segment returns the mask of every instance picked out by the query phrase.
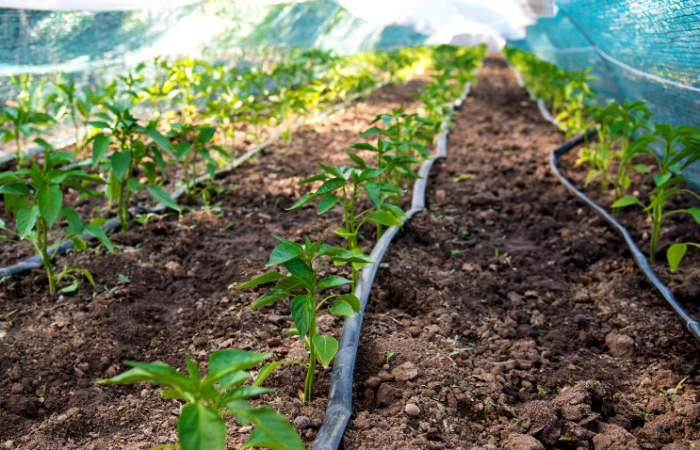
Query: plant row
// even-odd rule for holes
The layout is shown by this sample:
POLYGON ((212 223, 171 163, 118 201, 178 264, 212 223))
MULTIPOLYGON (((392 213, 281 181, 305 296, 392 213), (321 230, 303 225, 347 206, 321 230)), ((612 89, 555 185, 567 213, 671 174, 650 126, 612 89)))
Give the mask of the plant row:
MULTIPOLYGON (((352 318, 360 309, 360 302, 353 292, 361 267, 372 262, 357 242, 361 229, 372 224, 379 239, 384 227, 400 225, 405 214, 401 206, 408 182, 418 177, 415 166, 430 157, 429 150, 445 122, 449 122, 452 112, 448 104, 460 96, 484 54, 483 46, 473 49, 439 47, 400 51, 397 57, 374 53, 363 57, 371 60, 393 80, 401 79, 405 67, 421 65, 431 70, 433 80, 417 94, 423 104, 418 111, 409 113, 400 108, 378 115, 347 155, 353 163, 348 166, 329 166, 319 162, 320 173, 299 182, 312 185, 312 190, 288 209, 294 209, 318 200, 318 213, 323 214, 335 208, 342 209, 342 220, 334 232, 345 240, 345 246, 334 247, 307 238, 301 244, 277 237, 280 244, 271 252, 267 266, 283 266, 285 271, 274 270, 235 287, 239 289, 274 283, 250 308, 258 308, 289 297, 294 328, 288 332, 297 335, 308 352, 308 361, 272 361, 260 369, 252 386, 243 385, 250 376, 249 370, 272 355, 236 350, 223 350, 211 354, 205 376, 194 361, 186 358, 187 373, 183 373, 163 363, 126 362, 133 369, 99 383, 118 384, 152 381, 164 387, 163 396, 185 402, 177 421, 178 443, 157 448, 224 449, 226 444, 226 424, 223 415, 233 415, 242 424, 255 426, 243 448, 256 447, 287 449, 305 448, 300 439, 285 417, 268 407, 252 407, 247 400, 273 390, 260 386, 276 368, 284 364, 302 365, 306 370, 303 397, 308 402, 312 399, 317 363, 327 368, 338 350, 338 342, 334 337, 321 334, 316 329, 317 318, 325 313, 352 318), (348 267, 350 278, 326 273, 329 264, 348 267)), ((139 168, 149 183, 143 187, 159 200, 169 205, 166 192, 148 178, 158 171, 164 176, 163 166, 170 159, 177 160, 178 150, 189 144, 193 147, 211 141, 211 122, 200 123, 203 101, 186 122, 186 108, 180 107, 174 128, 193 127, 190 135, 179 140, 169 132, 162 132, 163 122, 142 123, 129 113, 135 96, 127 92, 123 107, 113 104, 87 123, 98 131, 86 139, 92 146, 91 165, 106 170, 92 175, 75 168, 60 168, 73 157, 68 152, 54 152, 44 140, 37 140, 44 148, 44 160, 2 175, 0 190, 12 205, 9 209, 21 211, 17 223, 17 237, 32 242, 38 249, 46 243, 38 242, 39 230, 43 236, 63 217, 67 220, 67 238, 79 241, 78 232, 93 233, 109 246, 109 240, 93 223, 83 226, 78 216, 66 208, 56 209, 65 186, 88 195, 99 195, 92 185, 105 184, 107 193, 118 181, 121 188, 139 190, 142 178, 136 178, 134 168, 139 168), (151 165, 128 165, 120 159, 130 158, 134 154, 151 165), (19 235, 30 226, 23 222, 29 213, 36 216, 32 231, 19 235), (109 156, 107 150, 116 147, 109 156)), ((262 84, 257 99, 270 102, 285 92, 298 92, 305 83, 290 79, 288 83, 277 83, 274 93, 266 93, 262 84)), ((49 271, 51 255, 47 254, 46 264, 49 271)), ((125 82, 135 79, 130 73, 125 82)))
POLYGON ((83 197, 105 197, 108 215, 115 209, 123 232, 127 229, 134 194, 144 190, 157 201, 175 210, 180 209, 163 186, 167 181, 166 166, 172 164, 178 167, 183 179, 179 181, 187 192, 209 196, 209 190, 195 185, 199 172, 204 168, 212 177, 217 166, 224 166, 235 156, 234 133, 237 123, 246 123, 251 136, 259 147, 263 126, 276 122, 283 126, 285 140, 291 137, 292 121, 300 116, 304 120, 352 95, 365 93, 383 77, 399 81, 426 64, 432 53, 427 48, 363 54, 341 59, 327 52, 313 51, 297 54, 267 70, 257 69, 241 70, 221 64, 189 59, 170 62, 156 58, 149 64, 141 64, 131 72, 109 83, 77 89, 75 83, 59 77, 49 89, 45 80, 35 84, 30 74, 14 78, 20 92, 16 99, 4 107, 1 118, 3 139, 16 144, 16 170, 0 173, 0 191, 3 195, 5 211, 13 214, 14 226, 0 221, 1 239, 26 245, 40 255, 48 276, 50 292, 55 293, 62 278, 74 281, 66 289, 76 289, 76 270, 93 282, 86 270, 69 268, 55 274, 50 263, 54 255, 49 250, 53 235, 59 234, 58 243, 70 238, 76 251, 86 248, 82 234, 95 236, 112 252, 109 238, 100 227, 106 221, 102 217, 86 223, 74 209, 63 205, 64 195, 73 189, 83 197), (65 119, 73 129, 75 141, 72 152, 56 151, 40 135, 65 119), (26 144, 30 137, 43 148, 43 157, 27 161, 26 144), (138 110, 149 112, 149 120, 138 119, 138 110), (72 161, 86 156, 90 158, 81 164, 69 165, 72 161))
MULTIPOLYGON (((607 100, 604 104, 598 103, 597 91, 589 84, 597 79, 590 74, 590 68, 580 72, 570 72, 530 54, 514 48, 505 48, 506 56, 521 75, 532 96, 543 99, 561 127, 569 136, 596 130, 597 140, 586 139, 575 166, 587 165, 588 169, 585 185, 599 179, 602 194, 611 194, 613 214, 617 214, 621 208, 637 205, 646 213, 652 225, 649 248, 649 258, 652 263, 656 261, 658 243, 665 219, 674 214, 688 214, 700 225, 700 208, 669 209, 669 201, 682 192, 700 201, 700 195, 687 185, 691 180, 682 174, 685 169, 700 160, 700 129, 686 125, 678 126, 650 121, 651 113, 643 101, 626 102, 622 105, 613 100, 607 100), (654 186, 632 186, 631 174, 634 170, 650 176, 654 186), (654 165, 638 163, 641 155, 652 155, 654 165)), ((689 246, 700 247, 699 243, 691 242, 673 243, 667 250, 666 258, 672 271, 677 269, 689 246)))

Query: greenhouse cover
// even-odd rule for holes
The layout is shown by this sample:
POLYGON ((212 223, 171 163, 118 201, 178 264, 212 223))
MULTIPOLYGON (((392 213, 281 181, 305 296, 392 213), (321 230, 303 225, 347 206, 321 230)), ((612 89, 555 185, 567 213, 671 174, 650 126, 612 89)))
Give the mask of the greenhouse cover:
MULTIPOLYGON (((98 2, 86 0, 1 0, 0 11, 0 74, 66 72, 86 77, 95 72, 107 75, 159 55, 169 57, 239 58, 263 49, 297 47, 331 49, 340 54, 349 54, 368 49, 388 49, 422 44, 441 43, 468 45, 485 42, 495 51, 507 42, 569 70, 593 69, 601 102, 608 98, 646 101, 655 121, 700 126, 700 31, 699 23, 700 2, 678 0, 595 0, 584 2, 569 0, 494 0, 487 2, 475 0, 384 0, 380 2, 365 0, 258 1, 192 0, 107 0, 98 2)), ((4 97, 10 95, 7 81, 0 81, 4 97)), ((700 180, 700 170, 692 170, 690 176, 700 180)))

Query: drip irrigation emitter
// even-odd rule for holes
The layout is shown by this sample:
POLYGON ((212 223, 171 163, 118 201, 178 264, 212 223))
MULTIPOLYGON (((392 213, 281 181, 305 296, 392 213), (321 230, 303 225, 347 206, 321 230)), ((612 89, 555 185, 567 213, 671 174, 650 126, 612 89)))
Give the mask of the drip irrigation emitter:
MULTIPOLYGON (((312 450, 336 450, 340 445, 345 430, 352 414, 352 393, 354 368, 363 318, 373 281, 388 246, 401 227, 393 226, 387 228, 370 253, 369 258, 376 262, 366 265, 362 270, 354 293, 361 302, 361 310, 353 317, 345 318, 333 367, 326 411, 326 420, 322 425, 313 444, 312 450)), ((425 194, 429 172, 435 160, 447 157, 447 135, 449 131, 447 122, 443 122, 437 138, 435 155, 422 164, 418 173, 419 177, 414 184, 411 209, 406 213, 407 217, 401 219, 403 223, 425 209, 425 194)), ((461 97, 452 104, 453 108, 459 108, 469 92, 472 83, 467 83, 461 97)))

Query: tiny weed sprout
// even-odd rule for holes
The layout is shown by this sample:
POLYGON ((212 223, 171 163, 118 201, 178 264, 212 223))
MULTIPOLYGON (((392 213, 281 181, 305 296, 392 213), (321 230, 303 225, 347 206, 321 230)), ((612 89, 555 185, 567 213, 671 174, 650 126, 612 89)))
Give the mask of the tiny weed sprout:
POLYGON ((386 363, 388 364, 390 359, 395 355, 395 353, 391 351, 387 351, 386 356, 386 363))
POLYGON ((35 142, 44 148, 44 165, 40 167, 35 161, 30 168, 0 174, 0 192, 4 197, 5 211, 12 211, 15 221, 15 230, 8 228, 4 222, 0 221, 0 229, 13 237, 1 236, 0 240, 23 243, 29 246, 40 256, 48 277, 50 293, 56 293, 58 281, 77 270, 83 273, 90 282, 95 284, 87 272, 79 269, 72 269, 55 275, 51 262, 54 255, 49 247, 49 237, 51 232, 55 230, 60 218, 64 218, 67 223, 65 236, 52 248, 57 250, 60 243, 68 239, 72 241, 76 250, 83 250, 87 246, 80 236, 84 232, 97 238, 112 252, 112 246, 104 231, 93 223, 84 225, 75 210, 69 207, 63 207, 63 187, 72 188, 88 196, 93 196, 99 194, 85 187, 90 183, 102 183, 102 179, 95 175, 89 175, 75 168, 61 170, 61 166, 69 163, 74 159, 71 153, 51 151, 52 146, 38 137, 35 142))
POLYGON ((276 411, 265 406, 254 408, 246 400, 273 391, 273 389, 241 385, 251 377, 247 370, 270 357, 271 353, 257 353, 232 349, 216 351, 210 355, 207 375, 203 377, 197 364, 187 357, 187 375, 161 362, 150 363, 130 361, 123 362, 133 368, 117 376, 96 382, 103 385, 151 382, 163 386, 162 397, 179 400, 185 403, 177 419, 177 433, 179 445, 167 445, 156 448, 179 448, 183 450, 218 450, 226 448, 227 429, 223 414, 231 414, 244 426, 251 424, 255 426, 249 438, 241 449, 256 447, 280 450, 300 450, 305 448, 297 433, 285 417, 276 411))
POLYGON ((291 297, 291 313, 295 326, 290 332, 299 336, 309 353, 309 364, 291 360, 279 361, 268 364, 261 369, 254 385, 259 386, 269 374, 281 364, 290 363, 298 364, 308 368, 304 388, 304 401, 310 401, 312 397, 317 359, 324 367, 328 366, 338 350, 338 343, 335 338, 317 333, 316 326, 317 317, 325 311, 338 316, 352 317, 359 311, 361 306, 357 297, 352 293, 321 296, 320 291, 351 283, 351 281, 340 276, 319 277, 319 270, 329 263, 337 265, 373 262, 362 254, 329 246, 320 241, 314 243, 306 238, 303 246, 283 238, 275 237, 280 243, 272 252, 266 266, 283 265, 291 275, 284 275, 277 271, 271 271, 234 288, 238 289, 249 288, 276 281, 275 287, 251 305, 249 309, 255 309, 283 299, 291 297), (299 295, 294 292, 304 292, 299 295))
MULTIPOLYGON (((319 163, 323 172, 300 181, 299 185, 319 181, 324 181, 322 185, 316 190, 305 195, 296 202, 289 210, 298 208, 320 197, 317 214, 323 214, 340 202, 344 212, 344 226, 335 230, 335 234, 347 239, 350 252, 361 255, 361 250, 358 244, 358 232, 367 221, 379 225, 390 226, 403 224, 400 217, 406 217, 405 213, 397 206, 385 201, 388 195, 401 192, 399 188, 389 184, 376 181, 386 169, 368 168, 360 157, 348 151, 349 156, 357 163, 358 167, 332 167, 319 163), (356 211, 359 207, 358 200, 363 190, 371 200, 371 206, 361 212, 356 211)), ((359 261, 352 265, 352 286, 353 290, 359 278, 359 270, 365 262, 359 261)))
POLYGON ((667 395, 671 404, 674 404, 676 396, 683 384, 689 377, 690 376, 686 376, 680 380, 672 391, 667 390, 663 388, 659 391, 667 395))

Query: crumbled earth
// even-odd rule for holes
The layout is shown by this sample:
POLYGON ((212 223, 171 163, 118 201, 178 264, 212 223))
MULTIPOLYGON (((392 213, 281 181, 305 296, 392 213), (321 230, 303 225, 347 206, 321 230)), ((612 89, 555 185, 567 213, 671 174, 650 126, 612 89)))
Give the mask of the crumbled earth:
MULTIPOLYGON (((631 259, 622 240, 595 215, 573 199, 549 171, 548 155, 565 137, 541 117, 501 58, 486 58, 477 84, 457 114, 448 145, 449 160, 437 162, 429 180, 428 209, 411 220, 391 245, 377 275, 365 315, 355 373, 353 415, 343 439, 344 449, 442 448, 517 449, 570 448, 623 449, 697 448, 700 443, 700 396, 697 345, 667 305, 657 296, 631 259)), ((55 297, 47 295, 47 282, 40 270, 2 283, 0 329, 8 331, 0 341, 0 448, 139 449, 176 441, 175 424, 181 404, 161 397, 155 385, 100 386, 92 382, 127 370, 122 360, 163 361, 184 370, 185 354, 204 365, 210 352, 228 347, 273 352, 275 359, 305 359, 305 351, 297 338, 284 333, 292 325, 287 301, 252 311, 245 308, 263 293, 263 288, 235 291, 228 288, 262 273, 276 235, 299 241, 306 235, 337 245, 342 242, 332 233, 341 219, 338 211, 316 216, 315 205, 285 212, 309 188, 295 183, 317 172, 316 162, 347 164, 344 152, 376 115, 402 104, 416 105, 411 94, 424 82, 382 88, 367 100, 297 132, 289 145, 281 142, 217 182, 226 190, 213 194, 209 206, 192 197, 190 213, 157 217, 112 237, 118 247, 113 255, 99 249, 63 257, 57 266, 87 267, 98 285, 94 291, 85 281, 75 293, 55 297)), ((330 374, 319 367, 314 401, 305 405, 298 397, 304 375, 301 368, 282 367, 267 380, 277 391, 259 400, 287 415, 309 447, 324 419, 330 374)), ((673 275, 660 263, 655 267, 689 311, 697 316, 698 252, 690 251, 681 268, 673 275)), ((692 222, 679 218, 669 225, 668 240, 681 236, 699 241, 692 222)), ((241 445, 251 430, 229 419, 229 449, 241 445)), ((325 333, 340 335, 341 319, 322 316, 318 327, 325 333)), ((0 254, 4 266, 16 261, 4 245, 0 254)))

